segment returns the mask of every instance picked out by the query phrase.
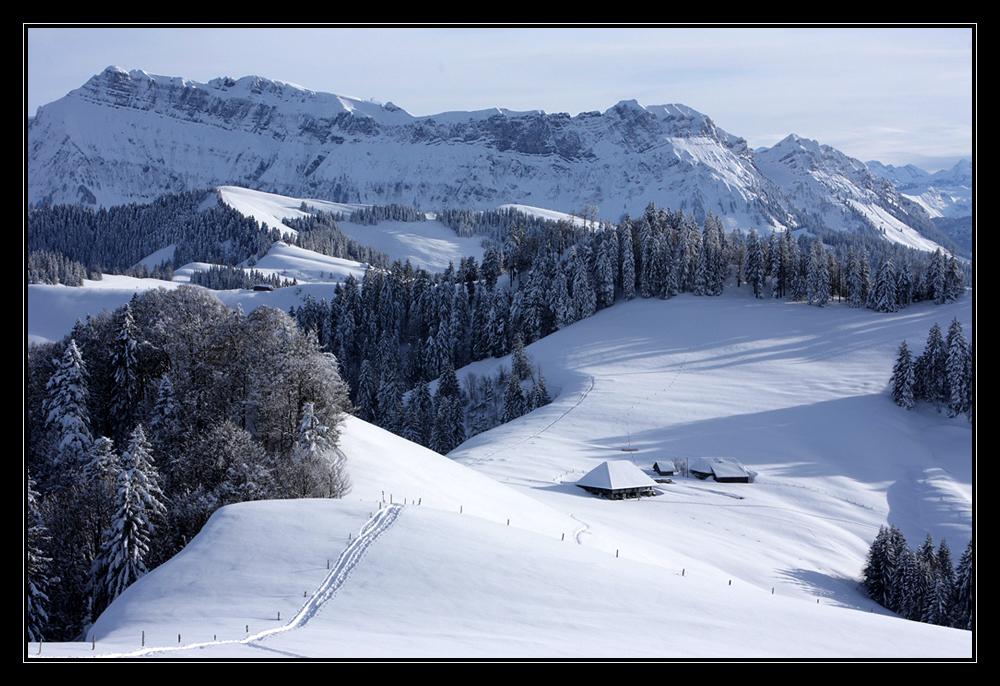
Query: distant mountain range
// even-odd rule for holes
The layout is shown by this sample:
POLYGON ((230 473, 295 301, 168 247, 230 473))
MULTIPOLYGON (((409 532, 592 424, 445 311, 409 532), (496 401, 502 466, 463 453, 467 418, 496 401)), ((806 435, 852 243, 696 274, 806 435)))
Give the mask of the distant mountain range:
POLYGON ((605 111, 575 115, 496 109, 415 117, 396 106, 317 92, 261 77, 221 78, 202 83, 110 67, 64 97, 40 108, 28 125, 27 198, 29 203, 76 203, 105 206, 150 200, 165 193, 224 185, 340 202, 410 205, 428 211, 450 208, 485 209, 512 202, 617 221, 625 214, 640 215, 649 203, 704 218, 711 211, 730 229, 832 229, 875 235, 924 250, 949 243, 931 219, 971 214, 971 175, 968 163, 938 174, 857 161, 830 147, 792 135, 769 149, 750 150, 745 140, 719 129, 709 117, 681 104, 649 106, 625 100, 605 111))

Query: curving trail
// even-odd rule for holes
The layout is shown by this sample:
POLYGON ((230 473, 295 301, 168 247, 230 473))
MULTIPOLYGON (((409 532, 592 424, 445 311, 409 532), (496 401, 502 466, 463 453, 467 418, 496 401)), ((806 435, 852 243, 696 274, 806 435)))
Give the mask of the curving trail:
MULTIPOLYGON (((94 655, 95 658, 141 657, 213 646, 241 644, 265 650, 275 650, 259 643, 270 636, 304 627, 336 594, 357 567, 368 549, 397 520, 403 508, 402 504, 393 504, 379 510, 365 524, 358 535, 344 550, 326 577, 291 620, 283 626, 262 631, 238 640, 203 642, 166 647, 149 647, 138 650, 121 653, 94 655)), ((274 651, 285 656, 301 657, 281 651, 274 651)))

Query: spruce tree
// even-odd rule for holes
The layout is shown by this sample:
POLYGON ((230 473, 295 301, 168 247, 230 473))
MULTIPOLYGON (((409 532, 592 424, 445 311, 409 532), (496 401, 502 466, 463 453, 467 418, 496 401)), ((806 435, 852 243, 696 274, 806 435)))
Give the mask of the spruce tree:
POLYGON ((746 273, 745 277, 747 282, 752 288, 755 298, 764 298, 764 293, 766 268, 763 247, 755 228, 751 228, 747 240, 746 273))
POLYGON ((914 406, 914 386, 915 380, 913 358, 904 340, 899 348, 895 365, 893 369, 891 394, 894 402, 898 405, 908 410, 912 410, 914 406))
POLYGON ((971 538, 961 557, 957 568, 954 588, 955 594, 955 601, 953 619, 953 627, 969 630, 974 629, 975 582, 974 542, 971 538))
POLYGON ((87 453, 93 441, 89 425, 90 419, 87 405, 89 397, 86 366, 74 339, 70 339, 58 366, 47 384, 48 396, 44 404, 47 424, 53 429, 55 448, 51 461, 51 467, 55 473, 54 482, 66 482, 70 477, 70 473, 81 468, 87 453))
POLYGON ((116 438, 125 438, 132 431, 136 406, 139 400, 140 388, 139 363, 137 353, 137 331, 130 302, 126 304, 122 310, 118 336, 114 342, 111 357, 111 367, 114 378, 110 408, 112 422, 116 429, 114 433, 116 438))
POLYGON ((940 412, 940 405, 948 400, 945 396, 946 380, 947 348, 939 325, 936 321, 929 332, 924 352, 919 358, 917 383, 921 391, 923 399, 936 405, 940 412))
POLYGON ((157 519, 165 514, 164 495, 160 489, 157 474, 144 428, 139 424, 132 432, 127 449, 122 455, 112 526, 94 563, 93 577, 97 580, 94 599, 95 615, 104 609, 128 587, 147 572, 151 553, 150 547, 157 519))
POLYGON ((43 549, 47 536, 39 505, 39 496, 35 489, 35 484, 29 472, 27 479, 25 525, 25 551, 26 555, 24 571, 25 593, 25 605, 24 610, 27 641, 39 641, 43 640, 48 617, 49 598, 47 593, 50 582, 49 567, 51 560, 44 554, 43 549))
POLYGON ((520 381, 515 373, 510 373, 507 377, 504 388, 502 422, 507 423, 525 414, 526 410, 526 402, 520 381))
POLYGON ((969 352, 961 324, 956 317, 951 323, 947 337, 947 357, 945 363, 945 371, 948 407, 948 417, 955 417, 968 411, 969 406, 971 363, 969 352))
POLYGON ((626 220, 621 236, 620 246, 621 278, 621 285, 623 297, 626 301, 635 298, 636 271, 632 232, 630 223, 626 220))

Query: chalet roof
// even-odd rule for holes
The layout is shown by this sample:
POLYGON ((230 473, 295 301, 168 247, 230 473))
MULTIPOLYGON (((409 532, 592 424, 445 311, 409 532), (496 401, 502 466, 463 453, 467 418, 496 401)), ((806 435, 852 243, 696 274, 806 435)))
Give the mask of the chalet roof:
POLYGON ((593 469, 576 482, 578 486, 608 490, 616 490, 648 487, 657 485, 656 482, 631 462, 627 460, 605 461, 593 469))
POLYGON ((748 472, 743 465, 739 463, 736 459, 729 457, 701 457, 690 465, 690 470, 693 471, 706 474, 710 473, 714 474, 716 478, 745 478, 749 476, 748 472))

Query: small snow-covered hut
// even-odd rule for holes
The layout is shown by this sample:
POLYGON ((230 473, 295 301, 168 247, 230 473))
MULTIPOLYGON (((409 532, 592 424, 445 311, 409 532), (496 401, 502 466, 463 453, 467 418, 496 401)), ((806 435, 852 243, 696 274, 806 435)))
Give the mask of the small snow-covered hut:
POLYGON ((716 482, 727 483, 751 483, 756 474, 748 470, 738 461, 734 458, 728 457, 700 457, 690 463, 688 473, 701 479, 713 478, 716 482))
POLYGON ((639 498, 637 497, 655 495, 656 482, 632 463, 626 460, 605 461, 578 480, 576 485, 591 493, 610 499, 639 498))
POLYGON ((653 463, 653 469, 659 476, 672 476, 676 474, 676 468, 673 460, 659 460, 653 463))

